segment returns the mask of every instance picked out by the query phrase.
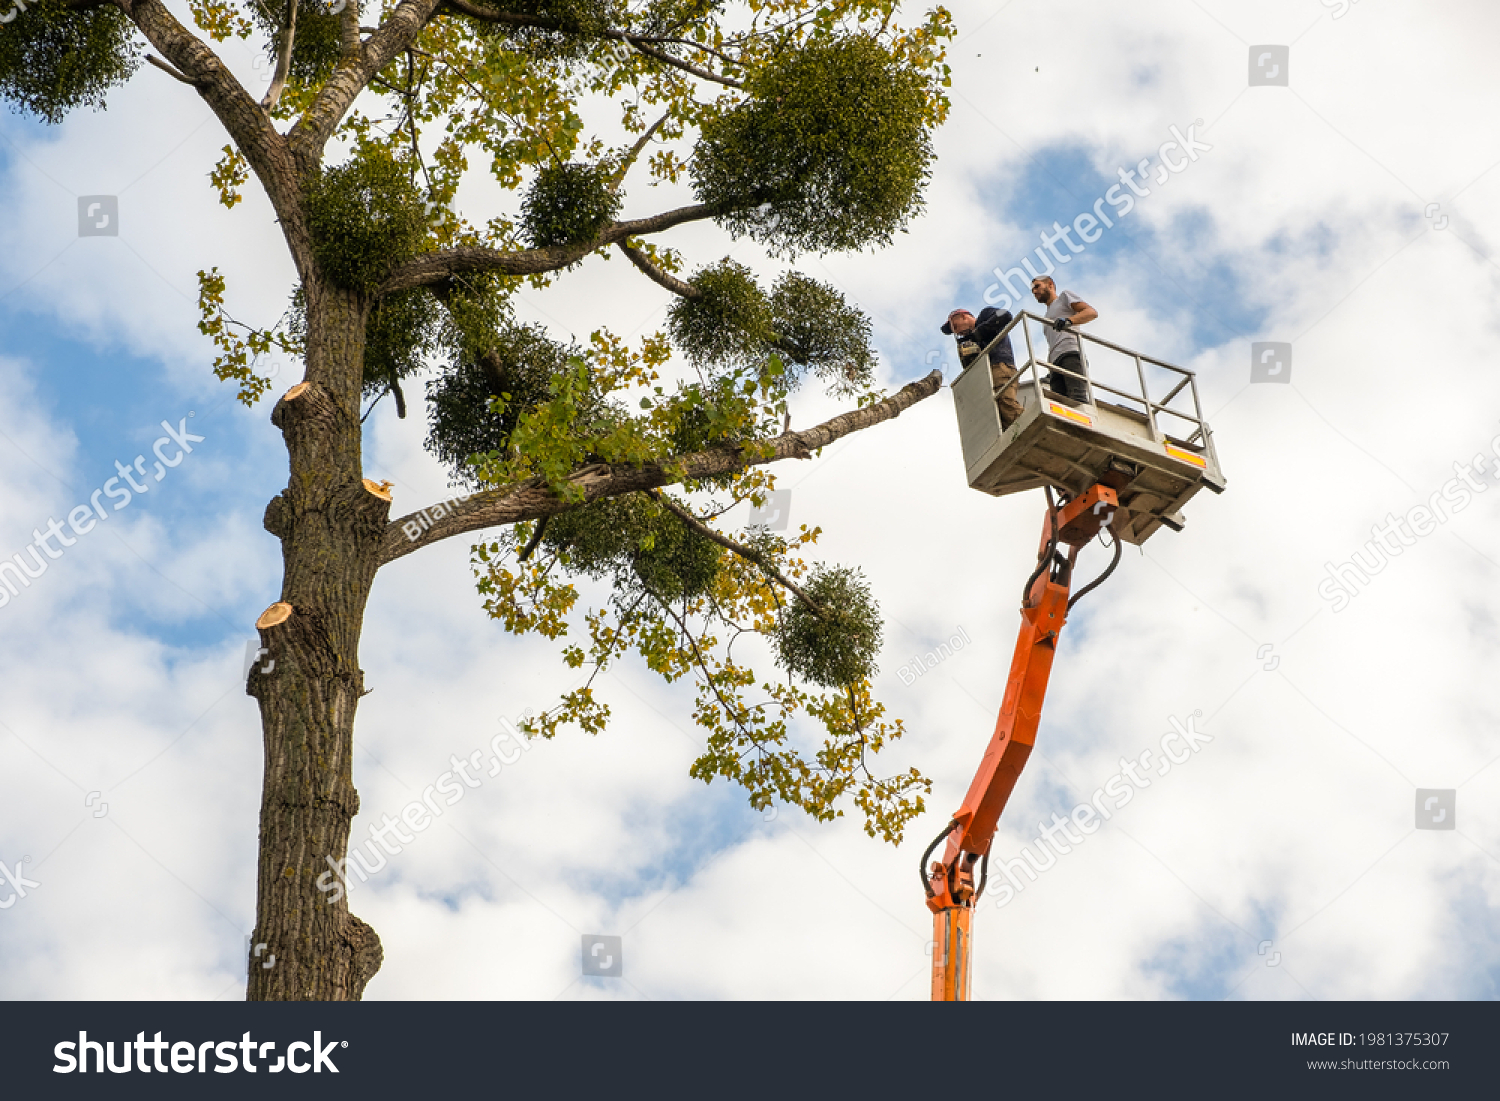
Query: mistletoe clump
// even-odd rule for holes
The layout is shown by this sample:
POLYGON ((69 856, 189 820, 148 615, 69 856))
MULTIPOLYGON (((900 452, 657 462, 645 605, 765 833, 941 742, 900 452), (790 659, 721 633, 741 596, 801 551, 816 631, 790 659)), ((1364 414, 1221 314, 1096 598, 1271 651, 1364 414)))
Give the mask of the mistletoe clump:
POLYGON ((921 209, 921 194, 932 158, 927 88, 923 76, 900 64, 871 36, 857 35, 816 41, 791 54, 785 62, 756 70, 745 81, 749 99, 704 122, 691 169, 698 200, 721 210, 719 221, 737 235, 748 235, 779 256, 805 251, 846 251, 886 243, 921 209))
POLYGON ((364 146, 345 164, 323 172, 307 186, 307 213, 314 255, 326 275, 340 285, 364 293, 372 293, 395 266, 419 252, 428 232, 424 203, 411 177, 411 170, 382 146, 364 146))
POLYGON ((629 13, 622 0, 509 0, 504 6, 508 14, 529 17, 524 20, 479 25, 481 33, 507 41, 520 52, 535 60, 550 59, 572 60, 584 56, 596 37, 629 21, 629 13))
POLYGON ((522 203, 521 227, 534 247, 565 246, 592 242, 614 219, 622 202, 612 186, 612 175, 604 166, 578 163, 566 163, 542 167, 522 203))
POLYGON ((878 607, 862 574, 856 569, 821 565, 815 566, 803 591, 821 609, 821 615, 800 601, 789 604, 783 612, 775 640, 780 663, 792 673, 825 687, 840 687, 866 680, 874 675, 882 634, 878 607))
MULTIPOLYGON (((563 374, 580 349, 552 340, 541 326, 508 326, 452 337, 457 345, 453 367, 427 385, 430 405, 430 430, 425 447, 446 466, 456 481, 477 487, 481 480, 469 457, 506 451, 521 417, 550 399, 554 379, 563 374)), ((605 398, 595 387, 585 390, 573 419, 581 431, 599 420, 605 411, 605 398)))
POLYGON ((562 555, 570 571, 613 582, 617 601, 645 595, 665 604, 696 599, 711 589, 719 573, 723 551, 716 544, 682 524, 675 516, 646 496, 634 495, 600 501, 550 518, 543 541, 546 546, 562 555))
POLYGON ((774 356, 781 367, 776 393, 781 397, 798 387, 808 374, 816 375, 833 395, 846 396, 867 389, 873 381, 876 356, 871 343, 872 324, 864 313, 850 304, 836 288, 796 272, 785 273, 767 297, 748 268, 728 259, 695 273, 692 282, 699 295, 677 300, 669 309, 669 328, 674 341, 700 370, 713 377, 744 368, 764 369, 774 356))
MULTIPOLYGON (((346 7, 354 9, 351 17, 358 18, 358 0, 347 0, 338 13, 332 11, 332 4, 321 0, 301 0, 296 7, 295 29, 288 73, 292 80, 307 85, 316 85, 331 76, 343 51, 341 13, 346 7)), ((285 21, 290 12, 289 0, 268 4, 257 1, 244 5, 267 38, 266 51, 273 68, 281 51, 285 21)))
POLYGON ((10 8, 11 21, 0 27, 0 97, 22 110, 57 125, 69 110, 85 105, 103 108, 106 91, 127 81, 140 64, 142 51, 131 23, 116 5, 108 5, 72 10, 60 0, 41 0, 10 8))
POLYGON ((870 342, 872 327, 867 315, 849 303, 835 287, 792 271, 781 278, 771 293, 770 306, 778 336, 777 349, 789 367, 789 383, 795 385, 807 371, 817 375, 833 393, 844 397, 872 385, 876 356, 870 342))
POLYGON ((674 342, 696 366, 708 373, 722 373, 737 368, 757 364, 764 359, 776 337, 772 307, 748 267, 726 258, 719 263, 700 270, 692 277, 692 284, 700 293, 695 297, 677 299, 669 309, 669 330, 674 342))
POLYGON ((399 416, 405 416, 405 402, 399 384, 401 380, 415 374, 426 366, 426 356, 434 351, 441 320, 438 303, 427 290, 415 290, 392 296, 377 303, 367 319, 364 358, 363 392, 366 396, 390 391, 396 397, 399 416))

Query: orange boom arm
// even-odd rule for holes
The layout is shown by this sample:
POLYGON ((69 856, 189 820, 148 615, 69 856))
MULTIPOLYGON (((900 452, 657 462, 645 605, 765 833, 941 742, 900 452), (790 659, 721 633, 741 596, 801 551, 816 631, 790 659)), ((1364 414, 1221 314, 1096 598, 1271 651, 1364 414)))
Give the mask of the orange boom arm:
POLYGON ((976 888, 973 865, 986 857, 1000 816, 1034 745, 1058 638, 1068 615, 1072 570, 1078 551, 1110 523, 1119 504, 1114 488, 1097 483, 1084 494, 1063 504, 1049 504, 1036 569, 1028 581, 1021 610, 1022 620, 1003 701, 992 738, 960 809, 922 858, 927 905, 934 915, 932 1000, 967 1001, 972 960, 970 932, 973 908, 984 887, 983 868, 976 888), (944 858, 926 867, 929 855, 946 838, 944 858))

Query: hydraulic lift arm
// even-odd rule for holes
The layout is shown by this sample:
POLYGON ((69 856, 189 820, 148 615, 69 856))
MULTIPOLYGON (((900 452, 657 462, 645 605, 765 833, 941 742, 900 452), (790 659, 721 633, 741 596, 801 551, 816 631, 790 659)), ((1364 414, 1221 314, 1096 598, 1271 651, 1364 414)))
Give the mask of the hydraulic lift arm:
POLYGON ((923 855, 921 870, 928 908, 934 913, 932 999, 936 1001, 968 1001, 972 961, 971 926, 973 910, 984 888, 989 848, 999 817, 1032 750, 1059 636, 1072 604, 1108 576, 1119 559, 1120 543, 1116 538, 1114 560, 1102 576, 1069 600, 1072 572, 1078 551, 1110 523, 1119 504, 1115 488, 1100 482, 1070 501, 1053 503, 1050 493, 1037 567, 1026 584, 1021 611, 1022 619, 1005 694, 992 738, 960 809, 923 855), (932 853, 946 839, 944 859, 926 864, 932 853), (980 863, 980 876, 975 884, 974 864, 980 863))

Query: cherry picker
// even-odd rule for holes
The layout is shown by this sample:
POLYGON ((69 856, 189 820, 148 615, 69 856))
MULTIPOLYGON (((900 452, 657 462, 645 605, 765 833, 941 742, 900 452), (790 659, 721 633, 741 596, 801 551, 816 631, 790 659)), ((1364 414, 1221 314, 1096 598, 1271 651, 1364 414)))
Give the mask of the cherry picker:
POLYGON ((1075 330, 1090 346, 1081 376, 1037 357, 1029 326, 1051 322, 1023 310, 991 344, 1020 328, 1028 358, 1017 374, 1017 391, 1025 411, 1007 429, 1002 427, 988 364, 988 346, 952 384, 969 486, 997 497, 1041 487, 1048 498, 1036 566, 1023 588, 1020 630, 996 727, 960 809, 923 854, 919 870, 928 908, 934 916, 932 1000, 964 1001, 970 998, 973 913, 985 887, 990 847, 997 823, 1034 745, 1057 642, 1070 610, 1116 569, 1124 542, 1140 545, 1161 527, 1182 530, 1181 507, 1203 487, 1220 494, 1225 487, 1210 429, 1203 419, 1194 372, 1075 330), (1078 551, 1107 531, 1114 554, 1108 568, 1075 595, 1070 592, 1078 551), (1041 369, 1082 378, 1088 401, 1076 401, 1048 390, 1041 369), (945 845, 942 860, 928 862, 939 845, 945 845))

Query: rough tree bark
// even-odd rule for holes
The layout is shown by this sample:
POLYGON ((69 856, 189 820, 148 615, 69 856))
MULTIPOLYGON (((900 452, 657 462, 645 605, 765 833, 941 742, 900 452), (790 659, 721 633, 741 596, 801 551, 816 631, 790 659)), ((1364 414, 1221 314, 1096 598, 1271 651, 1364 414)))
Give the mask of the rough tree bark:
POLYGON ((353 723, 364 684, 357 654, 362 621, 388 521, 390 495, 364 481, 361 468, 360 389, 367 304, 355 293, 304 281, 308 306, 307 376, 276 403, 271 420, 282 430, 291 466, 288 487, 268 505, 264 526, 282 542, 284 576, 281 599, 256 622, 265 654, 251 672, 246 691, 260 703, 265 755, 254 941, 267 949, 250 961, 247 997, 252 1000, 357 1000, 380 965, 383 951, 374 930, 351 913, 343 893, 317 891, 316 878, 345 857, 351 824, 360 807, 352 776, 353 723))

